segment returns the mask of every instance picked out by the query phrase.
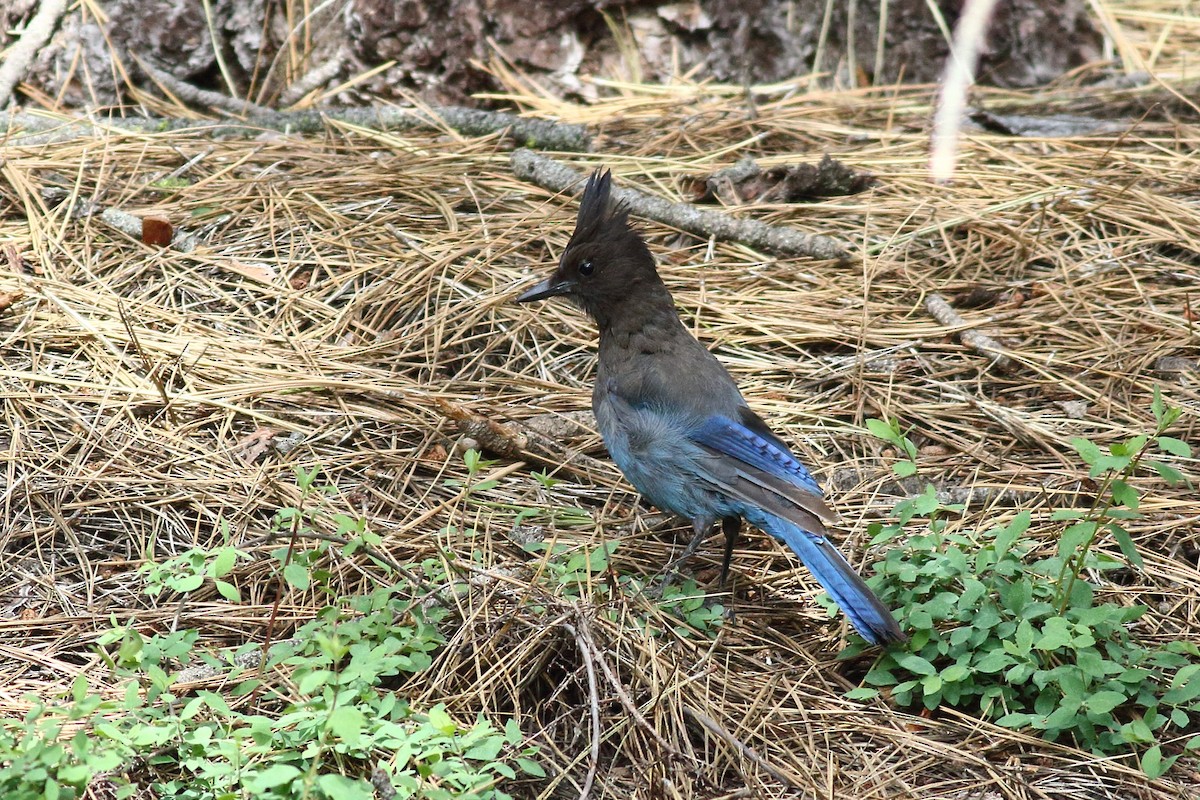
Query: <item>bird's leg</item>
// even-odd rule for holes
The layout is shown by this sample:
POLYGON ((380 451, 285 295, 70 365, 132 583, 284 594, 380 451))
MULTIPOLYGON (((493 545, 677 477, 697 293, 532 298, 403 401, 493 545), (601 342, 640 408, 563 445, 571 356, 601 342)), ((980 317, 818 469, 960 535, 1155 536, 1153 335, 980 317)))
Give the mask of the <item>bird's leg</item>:
POLYGON ((708 536, 713 526, 714 520, 710 518, 697 517, 692 520, 694 533, 692 538, 679 556, 671 561, 664 569, 660 589, 667 584, 677 572, 679 568, 699 547, 708 536))
POLYGON ((721 519, 722 529, 725 536, 725 545, 718 586, 723 589, 727 578, 735 543, 741 528, 741 518, 737 516, 727 516, 721 519))

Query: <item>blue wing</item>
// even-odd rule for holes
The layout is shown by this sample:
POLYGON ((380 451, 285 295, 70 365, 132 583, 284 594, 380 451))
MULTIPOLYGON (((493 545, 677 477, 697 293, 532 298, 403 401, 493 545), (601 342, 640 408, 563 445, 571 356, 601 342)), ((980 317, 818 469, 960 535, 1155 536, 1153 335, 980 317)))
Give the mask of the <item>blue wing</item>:
POLYGON ((708 418, 688 436, 708 452, 705 478, 728 498, 731 507, 753 524, 784 542, 797 555, 846 614, 863 637, 875 644, 884 644, 904 638, 891 613, 826 536, 824 521, 834 516, 823 501, 820 488, 807 469, 787 451, 759 420, 747 411, 755 427, 761 426, 766 433, 762 435, 747 425, 717 414, 708 418))
POLYGON ((688 438, 701 448, 703 464, 700 474, 728 499, 730 509, 748 518, 751 511, 763 512, 785 519, 804 530, 822 534, 825 529, 824 521, 836 519, 836 515, 825 503, 819 486, 805 467, 789 453, 760 420, 747 409, 745 413, 766 434, 760 434, 748 425, 719 414, 710 415, 688 432, 688 438))
POLYGON ((705 420, 702 426, 693 433, 691 438, 710 449, 732 457, 757 470, 788 480, 801 489, 821 497, 823 493, 819 485, 807 469, 789 452, 781 447, 773 435, 767 438, 741 423, 724 416, 714 415, 705 420))

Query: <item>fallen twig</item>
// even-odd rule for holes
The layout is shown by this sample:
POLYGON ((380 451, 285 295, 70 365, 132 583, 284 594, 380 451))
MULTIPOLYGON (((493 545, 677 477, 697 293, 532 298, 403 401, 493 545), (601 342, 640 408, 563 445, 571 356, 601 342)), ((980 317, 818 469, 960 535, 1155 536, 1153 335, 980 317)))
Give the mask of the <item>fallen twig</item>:
POLYGON ((1080 115, 1058 114, 1038 116, 1030 115, 994 113, 984 109, 974 109, 969 114, 969 120, 977 126, 987 131, 1011 136, 1069 138, 1098 134, 1126 132, 1136 124, 1135 120, 1124 119, 1112 120, 1080 115))
MULTIPOLYGON (((185 667, 175 674, 173 685, 199 683, 224 674, 224 670, 206 662, 202 662, 191 666, 185 667)), ((233 655, 229 659, 233 667, 240 667, 246 669, 257 669, 263 662, 264 653, 260 647, 233 655)), ((298 638, 279 640, 276 644, 293 643, 299 643, 298 638)))
MULTIPOLYGON (((144 241, 144 228, 145 222, 143 218, 114 208, 104 208, 98 216, 107 224, 140 241, 144 241)), ((198 245, 197 239, 192 235, 176 227, 172 232, 170 247, 184 253, 189 253, 194 251, 198 245)))
POLYGON ((187 103, 197 106, 207 106, 237 115, 271 115, 271 110, 247 100, 235 98, 219 92, 201 89, 175 77, 139 58, 138 63, 148 76, 158 83, 165 89, 187 103))
MULTIPOLYGON (((614 199, 627 205, 633 214, 660 222, 701 237, 741 243, 749 247, 771 252, 825 259, 844 260, 849 257, 845 246, 830 237, 805 233, 792 227, 772 225, 751 219, 739 219, 720 212, 699 209, 690 204, 672 202, 633 189, 614 187, 612 191, 614 199)), ((584 177, 579 172, 552 159, 523 148, 514 151, 511 157, 511 166, 516 177, 552 191, 580 193, 584 177)))
POLYGON ((594 662, 586 641, 575 626, 564 623, 564 627, 574 635, 579 650, 583 659, 588 681, 591 715, 591 745, 588 772, 580 794, 580 800, 587 800, 594 782, 599 763, 601 735, 599 701, 594 662))
POLYGON ((744 743, 714 720, 702 712, 685 705, 682 709, 685 716, 699 724, 706 730, 735 749, 744 757, 761 768, 782 784, 790 788, 798 788, 797 782, 761 757, 754 749, 744 743))
POLYGON ((555 439, 575 438, 592 434, 596 431, 596 424, 594 414, 589 410, 580 410, 571 412, 547 412, 522 420, 521 424, 539 434, 555 439))
POLYGON ((600 667, 626 710, 642 728, 646 730, 662 750, 674 757, 683 758, 683 754, 664 739, 639 710, 610 666, 591 635, 590 629, 585 620, 580 616, 578 629, 576 633, 577 637, 591 651, 593 659, 600 667))
POLYGON ((461 433, 475 440, 483 448, 497 454, 516 460, 531 461, 547 467, 560 468, 594 481, 596 473, 612 472, 612 468, 596 459, 578 452, 572 452, 553 439, 543 435, 517 422, 502 423, 475 413, 459 405, 440 398, 434 398, 434 403, 443 415, 456 422, 461 433))
POLYGON ((342 68, 347 54, 344 47, 340 47, 330 59, 314 67, 285 88, 279 98, 280 105, 290 106, 300 101, 311 92, 320 87, 335 77, 342 68))
POLYGON ((1013 363, 1006 350, 998 341, 987 335, 965 327, 970 324, 939 294, 933 293, 926 296, 925 309, 944 326, 955 328, 966 328, 957 334, 965 345, 982 354, 993 358, 995 366, 1001 369, 1009 369, 1013 363))
POLYGON ((1200 371, 1200 361, 1192 359, 1176 356, 1163 356, 1156 359, 1154 366, 1154 370, 1165 375, 1174 375, 1196 371, 1200 371))
POLYGON ((392 800, 397 796, 397 792, 391 783, 391 779, 386 770, 381 767, 376 767, 371 774, 369 780, 377 798, 380 800, 392 800))
POLYGON ((0 107, 7 105, 13 89, 27 69, 31 60, 46 43, 66 8, 67 4, 66 0, 43 0, 38 11, 30 21, 20 39, 6 51, 0 65, 0 107))
POLYGON ((1014 487, 963 485, 929 479, 921 475, 890 479, 878 485, 874 484, 880 473, 863 472, 852 467, 837 468, 821 482, 832 496, 860 492, 865 484, 870 486, 870 500, 867 510, 875 514, 880 509, 890 509, 898 500, 911 499, 920 496, 928 485, 933 486, 939 502, 943 505, 961 505, 966 508, 987 506, 1011 508, 1024 507, 1040 498, 1052 496, 1059 507, 1070 507, 1091 500, 1073 488, 1056 489, 1048 486, 1014 487))
POLYGON ((139 132, 159 132, 185 129, 193 131, 205 130, 212 136, 256 136, 264 130, 301 133, 321 132, 330 121, 383 130, 404 130, 418 128, 441 130, 449 128, 467 136, 483 136, 503 131, 524 145, 564 151, 589 151, 592 137, 583 126, 557 123, 549 120, 531 119, 505 113, 451 106, 432 107, 432 115, 423 109, 405 108, 349 108, 316 110, 278 111, 252 115, 243 120, 200 120, 177 118, 108 118, 87 121, 22 113, 0 115, 0 128, 21 128, 27 135, 8 141, 10 145, 31 146, 96 135, 106 129, 139 132))

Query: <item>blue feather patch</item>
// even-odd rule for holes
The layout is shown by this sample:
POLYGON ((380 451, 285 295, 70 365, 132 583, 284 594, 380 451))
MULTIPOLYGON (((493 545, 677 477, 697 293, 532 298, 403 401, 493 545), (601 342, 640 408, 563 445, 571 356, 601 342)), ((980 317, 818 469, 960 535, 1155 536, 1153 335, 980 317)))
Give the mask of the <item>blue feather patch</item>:
POLYGON ((690 438, 701 444, 737 459, 761 471, 786 479, 804 490, 823 498, 823 491, 805 467, 789 453, 746 427, 725 416, 715 415, 706 419, 703 425, 692 433, 690 438))

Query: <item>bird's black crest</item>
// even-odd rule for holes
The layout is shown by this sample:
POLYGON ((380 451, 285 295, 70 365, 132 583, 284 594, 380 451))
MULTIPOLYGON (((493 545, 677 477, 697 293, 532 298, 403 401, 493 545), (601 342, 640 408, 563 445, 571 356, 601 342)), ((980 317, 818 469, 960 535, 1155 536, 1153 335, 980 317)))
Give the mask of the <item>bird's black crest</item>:
POLYGON ((628 209, 624 203, 616 202, 612 199, 612 187, 611 172, 607 170, 597 170, 589 178, 581 198, 575 229, 569 245, 597 239, 605 235, 615 234, 628 230, 628 209))

